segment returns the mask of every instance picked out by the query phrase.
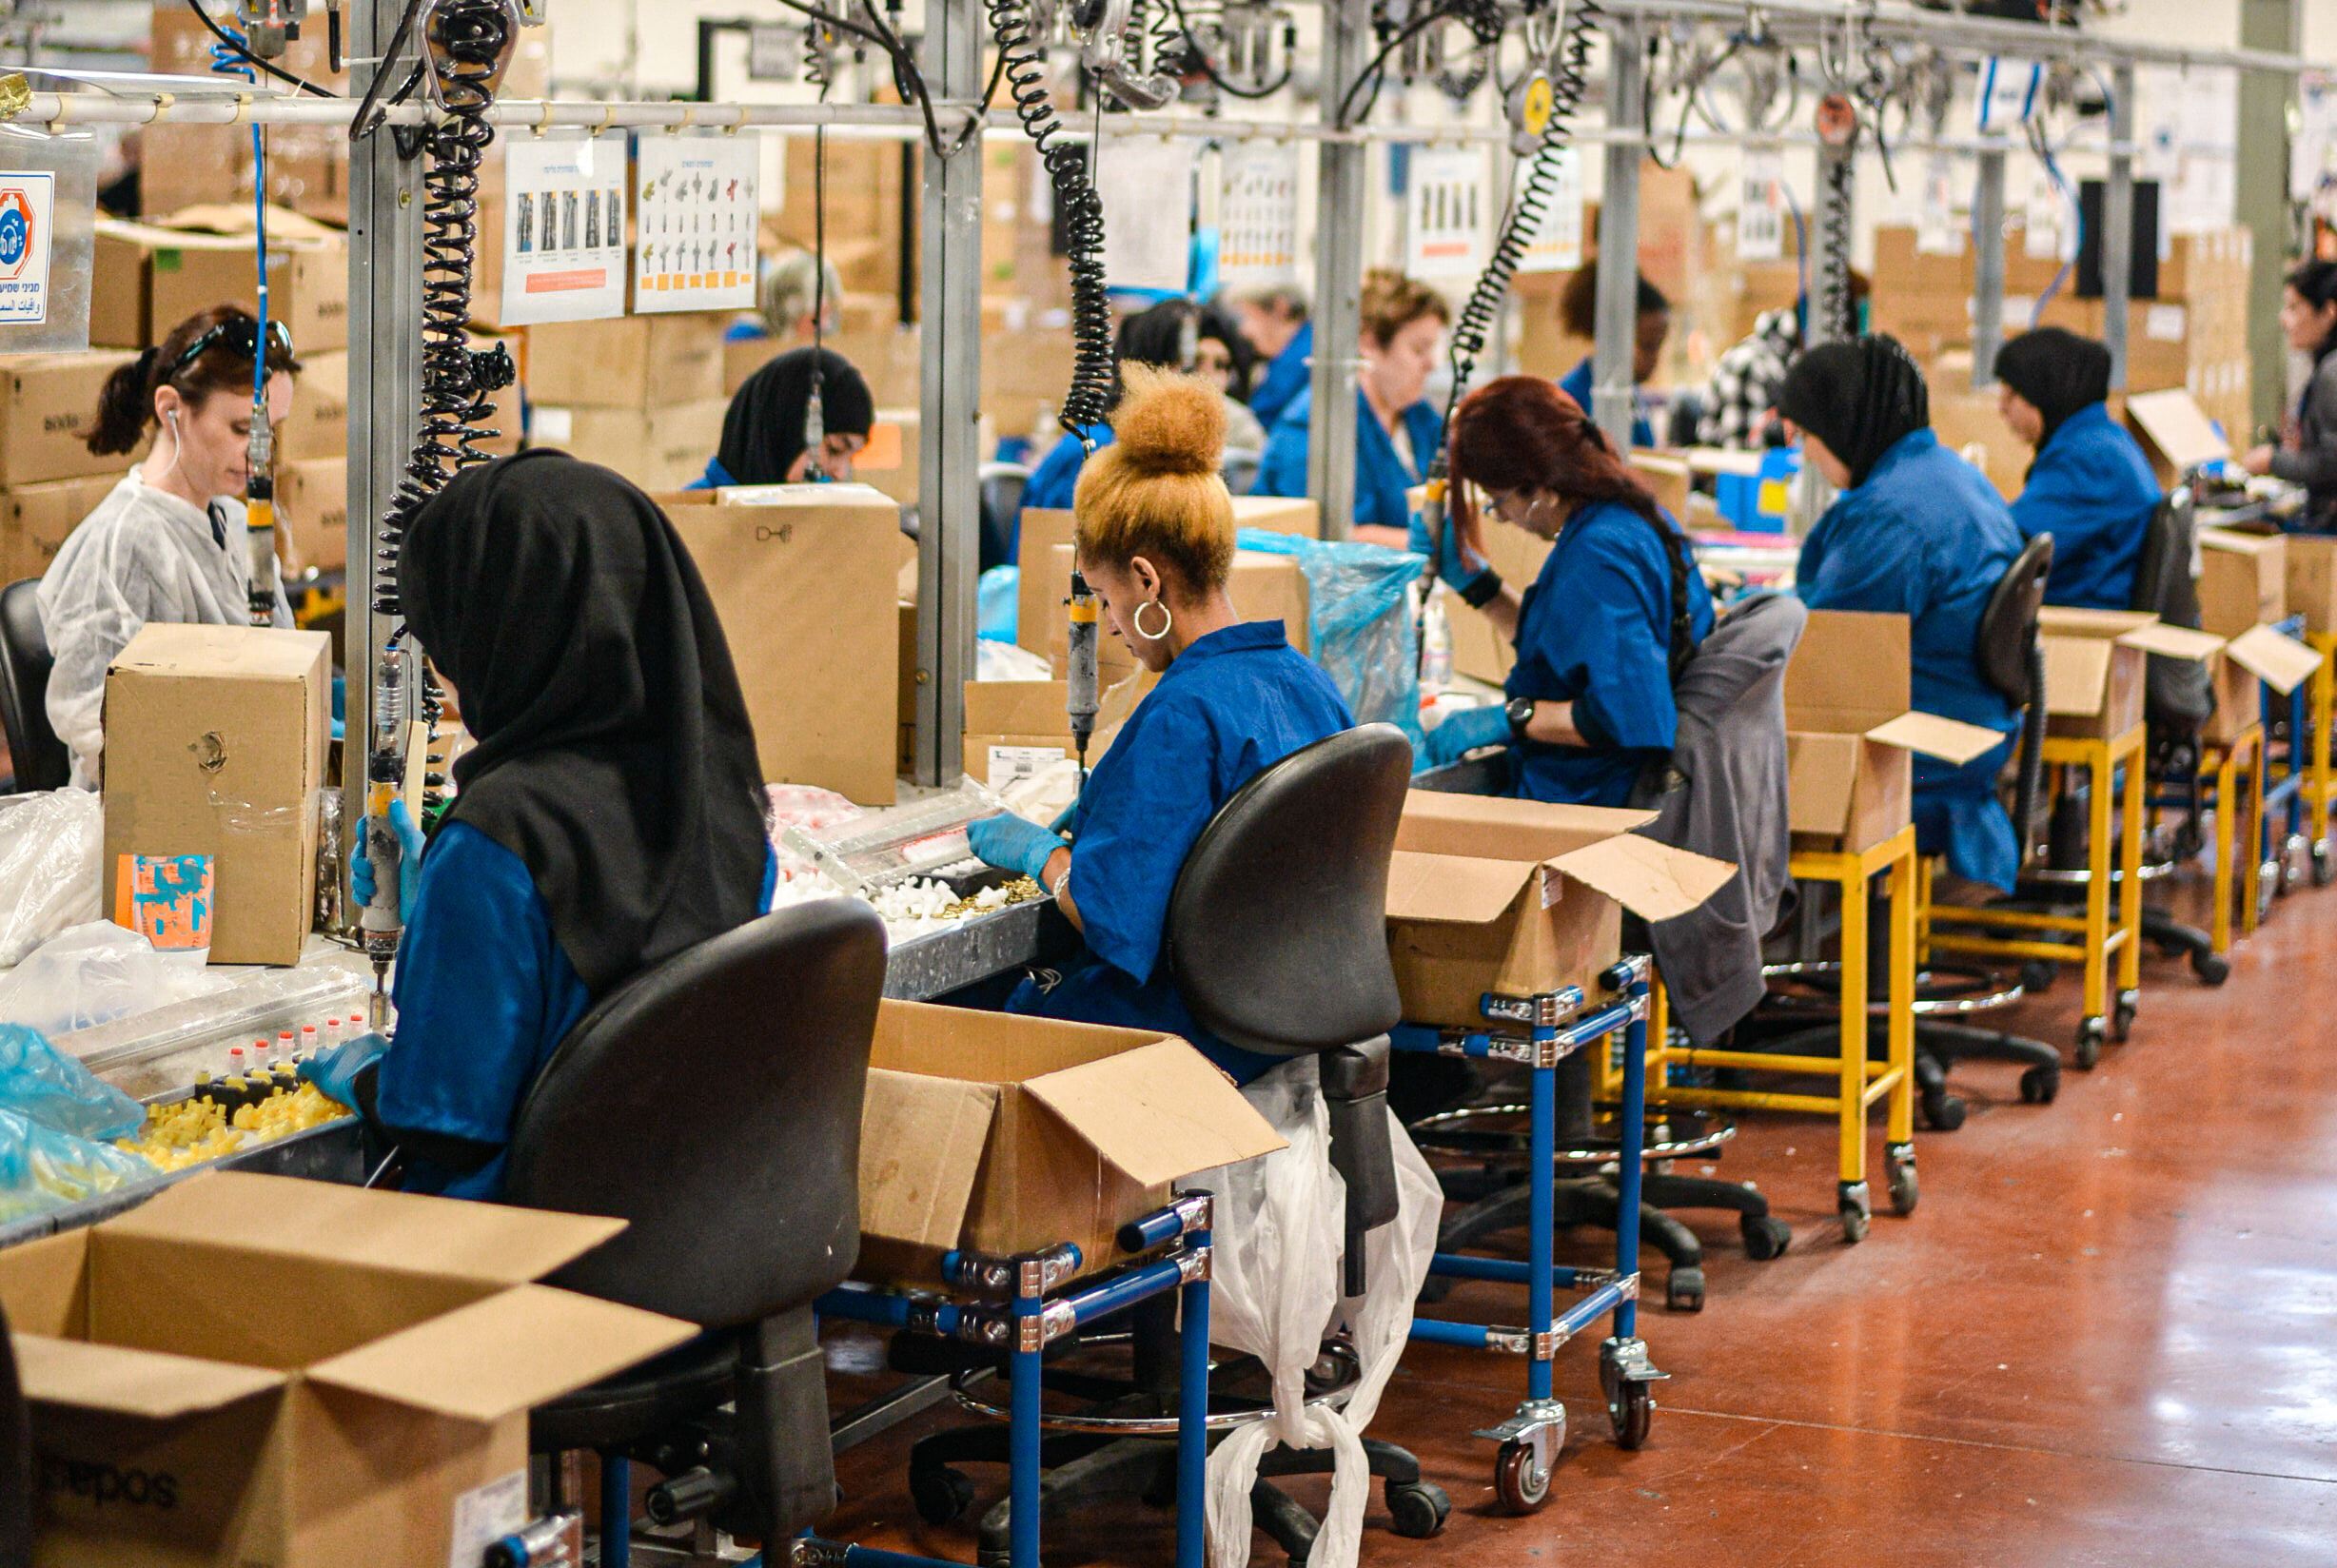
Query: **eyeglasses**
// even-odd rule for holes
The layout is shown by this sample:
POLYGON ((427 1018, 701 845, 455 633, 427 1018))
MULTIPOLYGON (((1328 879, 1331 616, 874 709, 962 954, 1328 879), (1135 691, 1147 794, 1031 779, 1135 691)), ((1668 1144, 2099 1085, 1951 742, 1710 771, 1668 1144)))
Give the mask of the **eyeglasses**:
MULTIPOLYGON (((219 323, 197 336, 179 355, 172 365, 170 376, 173 380, 212 347, 223 347, 238 358, 256 361, 258 357, 258 323, 249 316, 238 316, 219 323)), ((288 358, 293 352, 292 340, 287 326, 280 319, 268 323, 268 340, 271 350, 279 350, 288 358)))

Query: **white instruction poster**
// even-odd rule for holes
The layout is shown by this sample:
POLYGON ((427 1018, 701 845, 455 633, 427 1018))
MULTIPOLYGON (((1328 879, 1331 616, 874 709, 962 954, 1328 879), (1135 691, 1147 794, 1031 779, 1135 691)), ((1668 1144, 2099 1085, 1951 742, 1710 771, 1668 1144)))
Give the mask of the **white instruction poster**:
POLYGON ((1104 265, 1107 284, 1112 288, 1185 291, 1190 268, 1193 177, 1198 148, 1194 142, 1112 136, 1105 141, 1095 179, 1105 216, 1104 265))
POLYGON ((1954 256, 1963 255, 1966 225, 1958 221, 1955 211, 1957 189, 1955 160, 1947 152, 1933 153, 1926 162, 1919 200, 1916 228, 1916 250, 1918 254, 1954 256))
MULTIPOLYGON (((1583 202, 1579 150, 1569 147, 1558 154, 1552 168, 1552 181, 1542 222, 1535 233, 1527 236, 1528 245, 1517 270, 1523 272, 1569 272, 1581 268, 1583 257, 1583 202)), ((1514 179, 1522 190, 1531 167, 1531 160, 1520 164, 1514 179)))
POLYGON ((1412 152, 1407 171, 1406 271, 1418 278, 1472 277, 1482 270, 1488 247, 1486 230, 1499 214, 1491 212, 1484 149, 1477 147, 1453 148, 1421 147, 1412 152))
POLYGON ((625 313, 627 147, 622 131, 588 137, 516 137, 504 141, 506 197, 504 208, 501 323, 510 326, 611 318, 625 313))
POLYGON ((1219 210, 1220 247, 1218 265, 1223 286, 1234 290, 1290 281, 1296 269, 1299 168, 1296 146, 1262 143, 1242 145, 1225 154, 1219 210))
POLYGON ((1786 215, 1783 158, 1780 148, 1749 148, 1742 153, 1737 231, 1737 252, 1739 262, 1774 262, 1783 260, 1786 215))
POLYGON ((49 274, 53 226, 55 174, 48 172, 0 171, 0 325, 37 325, 47 323, 49 312, 49 274))
POLYGON ((642 136, 637 157, 635 263, 635 312, 657 313, 753 308, 756 303, 756 236, 759 214, 757 137, 660 135, 642 136))

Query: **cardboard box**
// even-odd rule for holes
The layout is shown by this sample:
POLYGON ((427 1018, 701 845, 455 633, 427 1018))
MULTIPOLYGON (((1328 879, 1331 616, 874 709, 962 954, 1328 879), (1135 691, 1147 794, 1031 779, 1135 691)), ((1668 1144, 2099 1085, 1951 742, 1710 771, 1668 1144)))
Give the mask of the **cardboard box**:
POLYGON ((1650 489, 1658 502, 1676 521, 1687 517, 1692 487, 1692 476, 1689 464, 1683 460, 1636 448, 1630 455, 1629 463, 1634 472, 1650 489))
POLYGON ((1522 1001, 1574 986, 1596 997, 1596 975, 1620 957, 1622 908, 1654 921, 1670 918, 1697 908, 1735 873, 1734 866, 1659 844, 1633 832, 1654 819, 1653 813, 1413 790, 1406 797, 1386 893, 1390 951, 1408 1023, 1482 1029, 1489 996, 1522 1001))
POLYGON ((933 1284, 941 1254, 955 1247, 1004 1256, 1072 1242, 1091 1271, 1118 1257, 1116 1228, 1167 1201, 1170 1183, 1192 1172, 1245 1161, 1286 1146, 1223 1074, 1188 1043, 1151 1031, 1108 1028, 978 1010, 888 1001, 879 1009, 863 1114, 859 1184, 862 1239, 857 1276, 888 1283, 933 1284))
POLYGON ((2247 731, 2263 723, 2262 690, 2257 677, 2225 647, 2217 652, 2211 661, 2214 711, 2202 727, 2201 737, 2208 745, 2229 747, 2247 731))
POLYGON ((2046 672, 2049 735, 2072 738, 2112 740, 2146 722, 2148 656, 2157 656, 2197 662, 2213 657, 2224 639, 2209 634, 2165 624, 2145 612, 2103 611, 2047 606, 2039 614, 2046 672))
POLYGON ((0 374, 0 484, 10 487, 118 472, 128 461, 120 455, 91 455, 85 442, 95 421, 100 395, 109 376, 125 363, 125 355, 96 350, 92 352, 9 356, 0 374))
POLYGON ((348 506, 347 459, 339 457, 280 463, 277 476, 278 519, 288 540, 293 558, 287 569, 335 571, 346 568, 348 506))
POLYGON ((1232 499, 1234 521, 1237 529, 1254 528, 1315 539, 1321 538, 1320 507, 1314 500, 1304 498, 1281 498, 1259 496, 1237 496, 1232 499))
POLYGON ((1030 652, 1048 655, 1052 644, 1064 641, 1069 587, 1068 572, 1058 572, 1056 551, 1073 545, 1074 520, 1071 510, 1025 507, 1020 514, 1017 552, 1019 572, 1016 643, 1030 652))
POLYGON ((683 403, 728 402, 724 380, 726 314, 686 313, 540 324, 527 328, 527 385, 531 402, 558 406, 654 412, 683 403))
POLYGON ((865 446, 854 461, 854 480, 874 487, 904 506, 918 504, 921 461, 921 413, 915 406, 876 409, 865 446))
POLYGON ((824 786, 862 805, 891 805, 895 797, 898 759, 900 608, 896 586, 900 514, 894 502, 858 484, 805 484, 716 492, 691 492, 659 498, 696 561, 724 628, 754 727, 766 781, 824 786))
MULTIPOLYGON (((1067 711, 1067 683, 1061 680, 1035 681, 971 681, 964 684, 965 731, 962 761, 967 776, 992 787, 1077 755, 1070 733, 1067 711)), ((1109 686, 1100 694, 1095 727, 1087 757, 1090 768, 1099 761, 1158 677, 1142 671, 1109 686)))
POLYGON ((0 1288, 31 1420, 37 1562, 61 1568, 313 1568, 477 1560, 481 1542, 526 1519, 529 1409, 688 1341, 696 1325, 532 1283, 621 1231, 622 1222, 240 1173, 214 1173, 187 1180, 122 1216, 0 1252, 0 1288))
POLYGON ((2150 460, 2162 487, 2171 487, 2183 473, 2205 462, 2231 457, 2231 448, 2223 435, 2217 431, 2190 391, 2179 388, 2132 394, 2126 399, 2126 422, 2150 460))
MULTIPOLYGON (((1496 685, 1502 684, 1515 662, 1515 646, 1482 613, 1467 606, 1456 593, 1443 589, 1441 599, 1448 625, 1455 673, 1496 685)), ((1488 561, 1507 584, 1515 584, 1521 592, 1536 581, 1553 545, 1517 527, 1484 519, 1483 532, 1488 561)))
POLYGON ((699 480, 718 450, 727 403, 720 401, 681 404, 649 411, 617 408, 536 406, 529 445, 556 447, 616 471, 644 490, 654 493, 676 491, 699 480))
POLYGON ((209 854, 215 857, 212 963, 293 965, 313 921, 319 790, 324 786, 330 697, 330 639, 324 633, 151 622, 140 630, 108 670, 104 711, 105 899, 101 909, 112 910, 120 858, 126 854, 209 854))
POLYGON ((122 479, 118 473, 104 476, 14 487, 0 493, 0 584, 44 576, 68 536, 108 497, 122 479))
POLYGON ((2304 615, 2308 632, 2337 635, 2337 539, 2301 534, 2286 536, 2285 598, 2288 615, 2304 615))
POLYGON ((2282 697, 2288 696, 2319 669, 2324 658, 2320 652, 2301 641, 2268 626, 2258 626, 2231 639, 2224 648, 2228 657, 2282 697))
MULTIPOLYGON (((136 348, 156 343, 183 320, 223 303, 257 310, 256 248, 248 233, 213 231, 236 222, 230 211, 199 208, 174 215, 170 226, 98 220, 94 244, 90 328, 91 342, 136 348)), ((270 211, 270 319, 285 322, 297 354, 347 348, 347 238, 292 213, 270 211)))
POLYGON ((2202 569, 2198 589, 2202 630, 2233 638, 2253 627, 2285 619, 2287 561, 2284 537, 2242 533, 2219 528, 2203 528, 2197 533, 2202 569))
POLYGON ((304 461, 345 457, 348 449, 348 356, 345 349, 301 355, 302 371, 297 379, 289 417, 275 428, 279 461, 304 461))
POLYGON ((2006 738, 1993 730, 1910 710, 1911 672, 1908 618, 1901 615, 1813 611, 1787 671, 1784 685, 1789 763, 1789 821, 1797 844, 1819 850, 1859 853, 1886 841, 1908 824, 1912 794, 1911 753, 1960 764, 1982 755, 2006 738))

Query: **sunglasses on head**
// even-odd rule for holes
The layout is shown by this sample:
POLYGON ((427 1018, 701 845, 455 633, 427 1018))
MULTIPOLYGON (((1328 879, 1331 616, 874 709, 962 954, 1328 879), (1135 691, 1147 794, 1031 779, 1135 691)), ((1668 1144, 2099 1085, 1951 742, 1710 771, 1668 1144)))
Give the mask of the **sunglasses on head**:
MULTIPOLYGON (((174 379, 213 347, 222 347, 237 358, 255 361, 258 357, 258 323, 246 315, 223 321, 200 334, 179 354, 169 374, 174 379)), ((292 354, 292 342, 288 328, 280 319, 269 323, 267 332, 269 345, 288 357, 292 354)))

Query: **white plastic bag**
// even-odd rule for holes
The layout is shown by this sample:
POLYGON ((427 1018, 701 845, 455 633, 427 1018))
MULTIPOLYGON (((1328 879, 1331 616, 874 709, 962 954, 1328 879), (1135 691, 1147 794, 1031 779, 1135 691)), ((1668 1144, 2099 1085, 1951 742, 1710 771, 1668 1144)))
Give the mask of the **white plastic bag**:
POLYGON ((145 936, 104 920, 72 927, 45 943, 13 970, 0 977, 0 1023, 22 1024, 54 1037, 226 988, 230 981, 210 971, 198 954, 158 952, 145 936))
POLYGON ((36 947, 70 925, 96 920, 101 911, 103 816, 101 797, 92 792, 71 788, 0 798, 0 970, 18 964, 36 947))
POLYGON ((1209 1456, 1208 1522, 1212 1568, 1244 1568, 1251 1556, 1251 1491, 1262 1457, 1276 1444, 1335 1451, 1330 1501, 1309 1559, 1311 1568, 1352 1568, 1358 1560, 1370 1476, 1361 1439, 1408 1337, 1413 1304, 1432 1258, 1443 1196, 1434 1175, 1391 1114, 1399 1193, 1399 1218, 1369 1235, 1367 1294, 1360 1300, 1341 1301, 1345 1186, 1328 1160, 1328 1115, 1319 1092, 1319 1061, 1310 1055, 1279 1067, 1244 1088, 1245 1096, 1289 1144, 1284 1150, 1192 1179, 1214 1193, 1211 1342, 1259 1357, 1271 1373, 1274 1401, 1272 1418, 1236 1430, 1209 1456), (1305 1376, 1327 1333, 1345 1323, 1363 1365, 1360 1382, 1344 1409, 1306 1406, 1305 1376))

